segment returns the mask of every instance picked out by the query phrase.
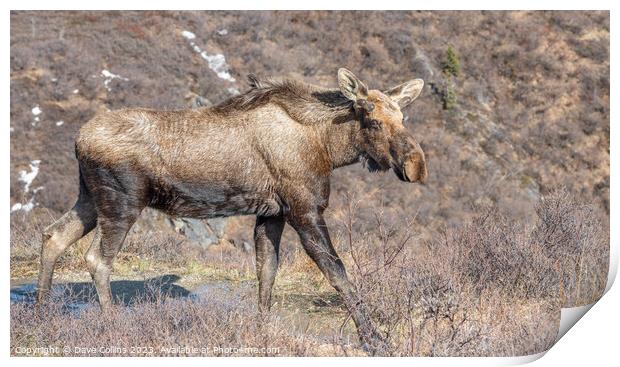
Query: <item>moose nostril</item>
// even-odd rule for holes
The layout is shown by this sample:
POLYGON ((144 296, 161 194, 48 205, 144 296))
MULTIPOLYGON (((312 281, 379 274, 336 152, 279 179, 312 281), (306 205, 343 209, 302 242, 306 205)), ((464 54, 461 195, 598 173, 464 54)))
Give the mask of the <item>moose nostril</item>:
POLYGON ((420 169, 421 169, 421 171, 419 175, 420 181, 420 183, 425 184, 427 184, 426 183, 428 176, 428 171, 425 163, 423 162, 420 169))
POLYGON ((411 159, 415 166, 417 182, 424 184, 428 176, 426 161, 424 155, 424 153, 420 150, 413 155, 411 159))
POLYGON ((422 176, 422 181, 425 183, 428 177, 428 167, 425 160, 423 160, 422 167, 422 173, 421 178, 422 176))

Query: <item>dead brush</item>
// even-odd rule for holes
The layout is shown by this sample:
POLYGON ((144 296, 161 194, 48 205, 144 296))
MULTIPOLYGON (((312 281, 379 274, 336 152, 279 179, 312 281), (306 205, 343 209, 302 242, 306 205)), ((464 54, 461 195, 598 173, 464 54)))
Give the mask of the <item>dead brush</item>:
POLYGON ((606 258, 608 242, 602 235, 602 224, 588 216, 587 207, 578 205, 560 189, 541 201, 537 209, 538 217, 534 225, 511 221, 491 207, 480 211, 470 224, 449 230, 421 247, 415 244, 415 219, 402 224, 392 224, 384 222, 380 210, 376 216, 375 231, 368 233, 355 232, 357 202, 349 197, 346 214, 341 221, 339 244, 346 254, 345 260, 350 263, 351 276, 358 291, 367 301, 374 318, 389 342, 391 355, 467 356, 476 355, 525 355, 549 348, 555 337, 560 307, 566 304, 566 291, 588 303, 597 299, 583 297, 601 295, 607 271, 606 258))
POLYGON ((537 243, 551 260, 556 263, 560 273, 560 287, 563 307, 572 307, 592 303, 601 297, 606 285, 609 262, 609 237, 604 231, 603 222, 597 217, 593 206, 579 202, 564 188, 560 188, 553 191, 542 199, 536 207, 538 222, 532 233, 531 241, 537 243))
MULTIPOLYGON (((389 345, 388 355, 397 356, 505 356, 537 353, 551 347, 557 332, 560 308, 566 301, 591 303, 603 292, 607 271, 609 242, 601 222, 588 216, 587 206, 579 205, 560 191, 549 195, 539 204, 534 224, 511 222, 491 208, 482 212, 467 225, 447 229, 439 236, 422 244, 417 243, 415 218, 402 224, 385 220, 379 209, 371 232, 363 232, 357 218, 357 202, 351 198, 339 225, 335 229, 337 246, 349 268, 352 281, 389 345)), ((265 355, 348 355, 353 343, 342 335, 350 320, 345 316, 339 335, 328 337, 315 335, 303 328, 292 328, 275 314, 261 315, 249 302, 238 299, 224 301, 215 294, 198 300, 190 296, 175 297, 156 282, 147 282, 143 294, 128 307, 118 306, 114 312, 104 314, 95 306, 92 286, 67 289, 55 288, 54 295, 40 313, 30 302, 11 303, 11 354, 19 346, 51 345, 102 346, 116 345, 126 348, 137 345, 153 347, 153 355, 183 355, 167 347, 174 345, 217 346, 279 347, 278 353, 271 351, 265 355), (325 340, 341 345, 325 344, 325 340)), ((201 258, 210 263, 231 262, 235 256, 223 256, 206 251, 201 258)), ((253 355, 251 351, 245 350, 234 355, 253 355)), ((220 349, 214 355, 231 355, 220 349)), ((154 242, 153 257, 160 246, 154 242)), ((98 351, 89 355, 104 355, 98 351)), ((127 351, 116 355, 130 355, 127 351)))
POLYGON ((172 298, 154 288, 150 290, 151 294, 132 303, 131 307, 118 306, 111 312, 103 312, 94 304, 77 310, 67 307, 68 297, 52 297, 38 309, 27 303, 11 304, 11 354, 15 355, 16 347, 31 347, 43 345, 57 347, 62 351, 64 346, 70 346, 69 351, 59 353, 65 356, 167 356, 190 355, 221 356, 229 355, 244 356, 310 355, 316 353, 320 344, 313 336, 291 333, 286 323, 282 323, 276 315, 260 315, 257 309, 244 302, 234 305, 213 299, 172 298), (181 346, 191 346, 200 349, 194 353, 173 348, 181 346), (116 347, 113 351, 105 350, 111 346, 116 347), (89 347, 87 352, 79 348, 89 347), (259 321, 270 321, 263 324, 259 321), (234 348, 228 351, 224 348, 234 348))
POLYGON ((342 238, 347 255, 347 259, 352 265, 352 277, 358 290, 368 301, 370 310, 389 342, 391 355, 475 355, 475 346, 482 340, 485 329, 470 308, 474 308, 449 277, 451 273, 442 272, 435 261, 416 260, 420 254, 412 247, 414 235, 413 231, 415 218, 403 225, 385 223, 380 212, 375 217, 377 231, 372 233, 354 233, 357 202, 348 199, 347 213, 343 222, 342 238))

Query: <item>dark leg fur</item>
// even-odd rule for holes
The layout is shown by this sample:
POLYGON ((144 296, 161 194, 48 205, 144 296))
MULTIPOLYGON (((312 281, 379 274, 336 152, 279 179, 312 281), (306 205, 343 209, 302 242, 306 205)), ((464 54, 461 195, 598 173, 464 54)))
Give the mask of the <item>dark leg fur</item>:
POLYGON ((328 280, 341 296, 355 323, 361 340, 372 354, 385 354, 386 345, 381 336, 373 326, 366 306, 358 296, 353 286, 348 279, 344 265, 332 245, 327 228, 320 210, 290 217, 289 222, 298 233, 305 251, 311 257, 328 280))
POLYGON ((254 235, 256 254, 257 275, 259 282, 259 309, 262 311, 269 311, 271 304, 271 294, 277 270, 279 257, 279 246, 285 222, 283 217, 262 217, 258 216, 256 222, 254 235))
POLYGON ((91 190, 97 211, 98 219, 96 235, 86 255, 86 262, 96 288, 100 304, 103 309, 109 309, 113 302, 111 294, 109 280, 114 259, 118 253, 129 230, 146 205, 146 193, 148 189, 148 182, 132 167, 119 164, 114 170, 94 165, 94 168, 88 167, 82 167, 85 181, 91 190))

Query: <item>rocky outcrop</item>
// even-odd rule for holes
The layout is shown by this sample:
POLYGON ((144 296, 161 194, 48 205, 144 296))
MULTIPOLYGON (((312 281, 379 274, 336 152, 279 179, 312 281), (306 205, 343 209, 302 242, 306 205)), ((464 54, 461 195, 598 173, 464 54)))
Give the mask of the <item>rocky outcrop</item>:
POLYGON ((207 247, 218 244, 222 241, 227 240, 226 236, 227 218, 216 218, 204 220, 191 218, 172 217, 162 212, 150 208, 146 208, 135 224, 132 230, 148 232, 155 231, 161 231, 169 233, 176 233, 184 236, 187 241, 192 244, 203 247, 207 247))
POLYGON ((165 221, 178 233, 184 235, 189 242, 197 244, 201 246, 206 247, 217 243, 224 238, 227 219, 225 218, 216 218, 205 220, 190 218, 174 218, 170 217, 165 221))

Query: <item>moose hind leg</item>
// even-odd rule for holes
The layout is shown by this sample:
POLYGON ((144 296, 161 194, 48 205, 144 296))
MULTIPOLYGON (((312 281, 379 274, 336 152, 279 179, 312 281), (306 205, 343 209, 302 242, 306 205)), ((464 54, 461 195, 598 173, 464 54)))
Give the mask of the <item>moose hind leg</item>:
POLYGON ((139 209, 130 209, 123 217, 118 219, 100 218, 98 222, 97 231, 90 247, 85 257, 87 265, 95 286, 101 308, 105 310, 111 308, 113 301, 109 281, 114 260, 121 248, 127 233, 137 218, 141 210, 139 209))
POLYGON ((37 287, 37 299, 40 303, 49 292, 52 282, 54 268, 57 260, 68 247, 87 234, 96 226, 97 216, 93 201, 87 193, 81 192, 77 202, 70 211, 66 213, 58 220, 44 230, 41 250, 40 263, 40 268, 37 287))
POLYGON ((278 266, 279 252, 279 246, 285 222, 283 217, 261 217, 257 217, 254 233, 254 237, 256 253, 256 257, 257 277, 259 281, 259 309, 262 311, 268 311, 271 305, 271 294, 278 266))

